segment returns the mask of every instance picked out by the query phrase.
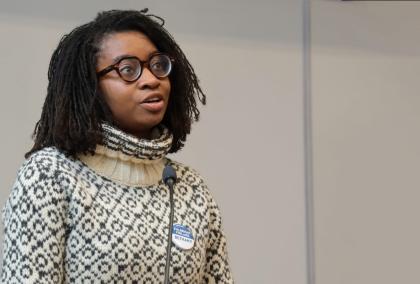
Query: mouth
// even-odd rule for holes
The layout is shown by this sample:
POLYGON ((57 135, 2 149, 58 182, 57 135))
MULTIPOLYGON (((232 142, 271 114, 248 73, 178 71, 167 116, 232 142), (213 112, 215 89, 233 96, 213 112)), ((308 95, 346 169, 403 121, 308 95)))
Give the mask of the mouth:
POLYGON ((163 97, 159 95, 154 95, 152 96, 147 97, 142 101, 141 101, 140 105, 144 108, 152 112, 154 112, 162 110, 165 104, 164 103, 163 97))
POLYGON ((141 100, 141 104, 150 104, 157 103, 163 101, 163 97, 159 95, 154 95, 147 97, 142 101, 141 100))
POLYGON ((149 98, 151 99, 147 99, 142 102, 142 104, 147 103, 156 103, 161 101, 163 99, 159 98, 149 98))

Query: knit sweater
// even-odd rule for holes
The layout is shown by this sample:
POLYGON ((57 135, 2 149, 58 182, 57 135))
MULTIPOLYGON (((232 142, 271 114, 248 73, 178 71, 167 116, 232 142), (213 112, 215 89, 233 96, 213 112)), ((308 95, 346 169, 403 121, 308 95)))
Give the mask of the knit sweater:
POLYGON ((225 238, 221 228, 221 217, 216 204, 199 174, 186 166, 166 158, 172 142, 172 136, 166 128, 160 127, 155 138, 151 140, 139 139, 108 125, 103 125, 104 142, 97 146, 94 155, 80 155, 76 158, 66 156, 55 147, 47 147, 32 154, 24 163, 20 169, 15 183, 3 210, 4 233, 2 283, 163 283, 165 271, 167 240, 169 219, 169 190, 162 180, 162 170, 166 164, 172 165, 178 177, 174 190, 174 223, 190 229, 194 240, 193 248, 187 249, 172 244, 171 251, 170 283, 233 283, 228 263, 225 238))

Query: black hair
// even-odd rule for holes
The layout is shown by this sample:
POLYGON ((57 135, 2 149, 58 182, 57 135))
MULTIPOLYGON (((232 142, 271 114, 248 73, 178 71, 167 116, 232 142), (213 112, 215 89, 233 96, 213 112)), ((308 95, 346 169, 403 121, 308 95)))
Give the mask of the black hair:
POLYGON ((68 155, 74 156, 79 153, 93 153, 97 144, 102 142, 103 137, 101 127, 102 122, 114 124, 110 109, 98 91, 98 81, 96 73, 97 58, 101 41, 109 34, 128 31, 138 31, 144 34, 155 44, 159 51, 169 54, 175 61, 172 72, 169 77, 171 84, 171 93, 167 109, 162 122, 171 132, 173 136, 173 141, 170 153, 175 152, 182 148, 191 129, 192 122, 199 119, 200 112, 197 106, 196 97, 202 104, 206 104, 206 97, 201 88, 193 68, 180 48, 168 31, 163 27, 164 21, 158 16, 147 14, 147 8, 141 11, 129 10, 113 10, 100 12, 93 21, 76 28, 62 38, 52 56, 49 67, 47 95, 44 103, 40 120, 36 124, 33 134, 34 144, 31 150, 25 154, 26 159, 32 153, 45 147, 54 146, 68 155))

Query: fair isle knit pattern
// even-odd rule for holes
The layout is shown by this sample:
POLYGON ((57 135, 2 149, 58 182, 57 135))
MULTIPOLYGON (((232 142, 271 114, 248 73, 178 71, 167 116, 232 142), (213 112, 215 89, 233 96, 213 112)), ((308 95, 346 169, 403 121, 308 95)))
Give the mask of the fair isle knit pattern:
MULTIPOLYGON (((159 178, 148 186, 119 182, 100 174, 81 160, 68 157, 52 146, 32 154, 24 163, 20 169, 15 183, 3 210, 4 233, 2 283, 163 283, 165 267, 169 213, 169 191, 159 178)), ((147 167, 151 160, 174 166, 178 179, 174 191, 174 224, 181 224, 191 229, 195 239, 194 248, 187 250, 172 245, 171 256, 170 283, 233 283, 228 263, 225 238, 221 228, 221 219, 218 208, 202 179, 196 172, 181 164, 165 158, 170 148, 172 137, 165 128, 161 129, 160 136, 153 140, 141 140, 110 126, 104 126, 104 147, 111 151, 96 154, 92 157, 104 155, 118 159, 129 157, 133 160, 124 161, 135 166, 145 161, 143 167, 147 167)))
POLYGON ((104 135, 104 139, 103 144, 108 148, 112 150, 119 151, 124 154, 136 158, 148 160, 153 160, 160 159, 169 152, 172 144, 172 136, 168 129, 162 125, 157 127, 154 132, 159 136, 152 140, 141 140, 131 135, 129 135, 118 129, 107 124, 103 124, 102 127, 104 135), (140 141, 141 147, 138 146, 140 141))

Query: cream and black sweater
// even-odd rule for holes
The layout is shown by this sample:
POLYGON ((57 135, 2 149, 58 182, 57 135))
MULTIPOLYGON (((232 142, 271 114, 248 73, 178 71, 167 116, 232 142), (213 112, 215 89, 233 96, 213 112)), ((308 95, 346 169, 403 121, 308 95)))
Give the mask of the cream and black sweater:
POLYGON ((166 128, 160 128, 155 140, 141 140, 108 125, 103 125, 104 143, 96 148, 95 155, 80 155, 77 159, 68 157, 53 147, 45 148, 31 155, 20 168, 17 179, 3 210, 4 233, 2 283, 163 283, 165 267, 169 214, 169 189, 160 181, 165 164, 171 164, 176 171, 178 178, 174 193, 175 207, 174 223, 184 225, 191 229, 195 240, 193 249, 185 250, 173 245, 170 275, 170 283, 233 283, 227 259, 226 242, 221 226, 221 218, 217 206, 200 176, 188 167, 165 158, 171 146, 172 137, 166 128))

